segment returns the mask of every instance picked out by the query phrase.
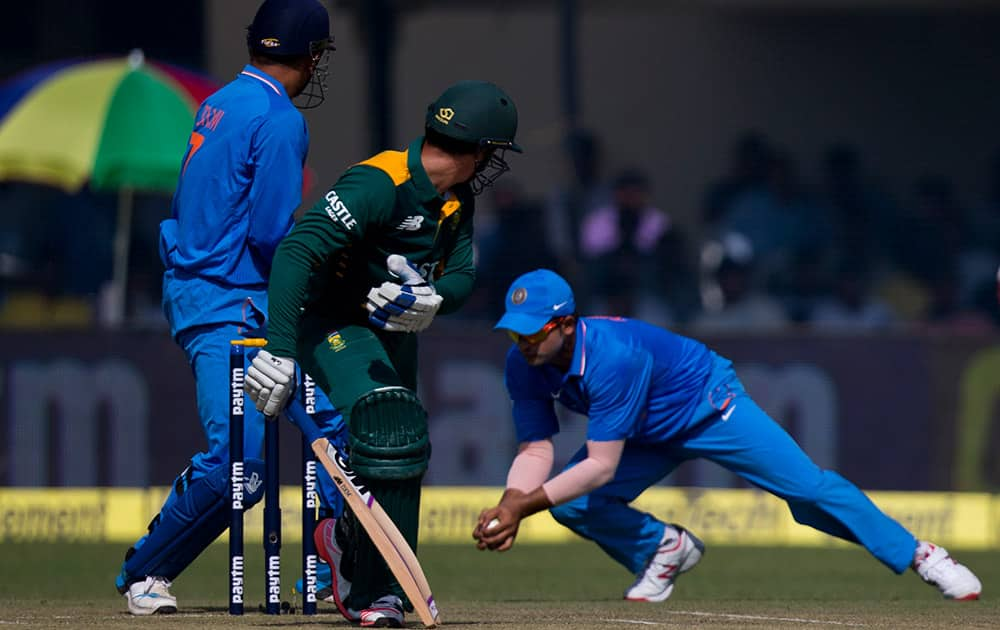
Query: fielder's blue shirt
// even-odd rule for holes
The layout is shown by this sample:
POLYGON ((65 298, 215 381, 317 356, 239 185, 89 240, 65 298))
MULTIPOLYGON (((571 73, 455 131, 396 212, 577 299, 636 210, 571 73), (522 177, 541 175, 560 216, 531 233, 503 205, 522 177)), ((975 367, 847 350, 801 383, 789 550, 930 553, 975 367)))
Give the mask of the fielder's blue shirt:
POLYGON ((508 352, 505 373, 506 385, 513 404, 513 415, 518 442, 536 441, 551 437, 560 430, 554 406, 556 400, 575 412, 588 416, 587 439, 595 441, 630 440, 648 443, 665 442, 702 420, 695 412, 704 398, 704 392, 716 355, 700 342, 638 320, 619 318, 585 317, 577 321, 574 353, 569 371, 565 373, 551 365, 534 367, 527 364, 515 345, 508 352))
POLYGON ((174 335, 196 325, 242 321, 242 305, 249 296, 263 313, 267 311, 267 281, 276 247, 293 226, 293 214, 301 203, 302 171, 310 143, 306 123, 278 81, 248 64, 236 79, 206 99, 199 109, 173 200, 171 218, 161 223, 160 256, 166 268, 164 279, 164 309, 174 335))

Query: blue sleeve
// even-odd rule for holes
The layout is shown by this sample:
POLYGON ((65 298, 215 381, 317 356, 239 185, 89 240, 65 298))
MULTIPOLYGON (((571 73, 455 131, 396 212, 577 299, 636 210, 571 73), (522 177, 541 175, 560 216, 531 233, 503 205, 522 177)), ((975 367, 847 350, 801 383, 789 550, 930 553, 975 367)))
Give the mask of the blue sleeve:
POLYGON ((512 412, 518 443, 548 439, 559 431, 558 419, 555 413, 553 399, 538 371, 525 364, 519 352, 513 346, 508 353, 505 371, 505 383, 512 402, 512 412))
POLYGON ((649 351, 631 348, 602 347, 600 356, 589 365, 584 380, 586 391, 590 402, 587 440, 608 441, 626 439, 634 435, 648 412, 648 393, 654 361, 649 351))
POLYGON ((296 110, 265 120, 253 137, 251 157, 254 168, 253 182, 249 192, 250 222, 249 244, 262 260, 271 261, 278 245, 291 229, 294 222, 294 213, 301 203, 302 183, 302 173, 307 147, 307 138, 304 121, 296 110))

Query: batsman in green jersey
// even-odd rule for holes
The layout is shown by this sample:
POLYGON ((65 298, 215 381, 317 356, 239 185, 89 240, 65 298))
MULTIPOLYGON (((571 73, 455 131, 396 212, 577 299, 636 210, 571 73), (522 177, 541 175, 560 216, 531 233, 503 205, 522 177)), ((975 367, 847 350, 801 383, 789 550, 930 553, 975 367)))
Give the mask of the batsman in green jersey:
MULTIPOLYGON (((269 282, 269 342, 248 370, 245 387, 264 414, 279 413, 294 388, 295 363, 314 378, 349 424, 350 463, 415 549, 417 540, 421 480, 430 456, 426 413, 417 397, 417 332, 426 328, 436 314, 456 311, 469 296, 474 282, 473 221, 475 196, 509 168, 504 158, 505 150, 522 151, 515 141, 517 114, 514 102, 496 84, 465 80, 451 86, 428 107, 424 136, 413 141, 404 151, 385 151, 349 168, 320 202, 309 210, 277 249, 269 282)), ((356 526, 349 535, 328 536, 319 548, 336 572, 333 588, 338 607, 349 620, 366 625, 396 626, 402 623, 402 592, 366 535, 356 526), (354 548, 353 561, 339 562, 340 547, 354 548)))

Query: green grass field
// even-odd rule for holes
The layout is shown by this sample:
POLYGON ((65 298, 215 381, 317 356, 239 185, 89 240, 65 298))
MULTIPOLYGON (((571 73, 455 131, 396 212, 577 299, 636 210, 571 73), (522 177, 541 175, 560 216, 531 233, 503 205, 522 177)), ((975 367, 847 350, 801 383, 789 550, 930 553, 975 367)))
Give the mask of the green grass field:
MULTIPOLYGON (((699 567, 681 578, 671 600, 661 604, 628 604, 619 598, 632 577, 592 545, 581 543, 555 546, 522 545, 502 555, 479 552, 470 546, 421 546, 420 556, 447 627, 488 630, 578 628, 841 628, 1000 628, 1000 609, 991 589, 1000 583, 1000 552, 955 554, 977 572, 986 587, 983 600, 969 603, 947 602, 911 572, 896 577, 859 549, 776 549, 711 546, 699 567)), ((173 585, 182 610, 175 615, 138 619, 125 614, 124 601, 112 587, 123 549, 109 545, 37 545, 0 543, 0 628, 172 628, 349 627, 331 605, 320 603, 321 614, 310 618, 297 614, 271 618, 255 611, 263 598, 262 550, 247 547, 248 614, 239 619, 226 615, 226 547, 216 543, 173 585)), ((289 594, 300 569, 299 547, 287 544, 283 550, 283 591, 289 594)), ((418 618, 411 616, 408 626, 420 627, 418 618)))

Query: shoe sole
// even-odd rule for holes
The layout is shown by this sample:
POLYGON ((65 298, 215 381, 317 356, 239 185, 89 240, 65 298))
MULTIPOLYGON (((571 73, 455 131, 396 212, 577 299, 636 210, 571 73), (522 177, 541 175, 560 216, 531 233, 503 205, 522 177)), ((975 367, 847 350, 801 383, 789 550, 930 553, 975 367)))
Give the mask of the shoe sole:
POLYGON ((150 616, 158 614, 168 615, 169 614, 173 614, 177 612, 177 606, 165 605, 151 610, 145 609, 134 609, 130 607, 127 612, 134 616, 150 616))
POLYGON ((949 598, 953 601, 975 601, 980 599, 980 593, 972 593, 961 597, 957 597, 949 598))
POLYGON ((157 614, 171 614, 176 613, 178 609, 176 604, 169 604, 165 603, 157 607, 149 608, 134 606, 129 595, 126 593, 124 596, 126 600, 128 613, 134 616, 149 616, 157 614))
POLYGON ((664 592, 662 595, 656 598, 642 598, 624 597, 624 601, 635 602, 658 603, 668 599, 672 593, 675 584, 671 584, 664 592))

